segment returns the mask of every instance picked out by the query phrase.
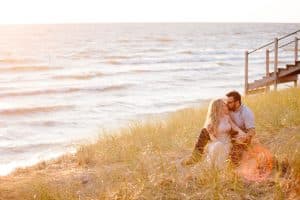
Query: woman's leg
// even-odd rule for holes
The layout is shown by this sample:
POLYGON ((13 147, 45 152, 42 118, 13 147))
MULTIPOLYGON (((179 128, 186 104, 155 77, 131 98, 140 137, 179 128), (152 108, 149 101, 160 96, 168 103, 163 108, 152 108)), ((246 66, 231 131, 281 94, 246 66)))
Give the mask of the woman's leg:
POLYGON ((191 165, 197 163, 201 158, 204 152, 204 149, 210 139, 208 131, 205 128, 201 129, 201 130, 196 143, 193 151, 191 156, 186 160, 185 160, 181 163, 184 165, 191 165))
POLYGON ((212 166, 218 169, 222 169, 226 168, 227 165, 226 164, 229 157, 230 145, 231 144, 220 141, 217 141, 212 143, 212 146, 208 146, 212 148, 209 148, 210 158, 212 166))

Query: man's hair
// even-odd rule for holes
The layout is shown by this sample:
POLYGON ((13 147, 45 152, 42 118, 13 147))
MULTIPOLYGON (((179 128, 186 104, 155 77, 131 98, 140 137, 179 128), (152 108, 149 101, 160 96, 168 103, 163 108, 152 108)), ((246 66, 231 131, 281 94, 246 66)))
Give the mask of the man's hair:
POLYGON ((233 97, 234 101, 239 101, 240 105, 241 103, 241 95, 236 91, 231 91, 227 93, 226 96, 229 97, 233 97))

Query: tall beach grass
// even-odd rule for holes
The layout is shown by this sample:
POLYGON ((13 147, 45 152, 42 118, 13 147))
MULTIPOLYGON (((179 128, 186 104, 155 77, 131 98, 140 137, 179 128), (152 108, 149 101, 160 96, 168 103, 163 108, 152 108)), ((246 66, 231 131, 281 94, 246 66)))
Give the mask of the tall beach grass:
POLYGON ((190 155, 200 130, 203 126, 207 110, 207 104, 198 107, 186 109, 175 112, 162 119, 152 118, 145 122, 135 122, 115 132, 103 132, 99 134, 99 140, 95 143, 81 146, 75 155, 66 156, 58 161, 46 162, 45 166, 40 169, 32 169, 36 173, 25 171, 12 175, 11 179, 17 180, 16 176, 31 174, 25 181, 14 181, 14 195, 8 196, 10 187, 6 187, 6 191, 0 188, 0 198, 25 199, 295 199, 300 192, 300 88, 294 88, 275 92, 246 97, 242 101, 255 112, 257 138, 271 151, 278 161, 288 163, 289 171, 283 174, 281 169, 274 169, 268 180, 261 182, 250 182, 238 176, 233 168, 229 168, 224 171, 209 169, 203 161, 191 167, 184 167, 180 165, 181 160, 190 155), (54 164, 59 166, 56 171, 50 166, 54 164))

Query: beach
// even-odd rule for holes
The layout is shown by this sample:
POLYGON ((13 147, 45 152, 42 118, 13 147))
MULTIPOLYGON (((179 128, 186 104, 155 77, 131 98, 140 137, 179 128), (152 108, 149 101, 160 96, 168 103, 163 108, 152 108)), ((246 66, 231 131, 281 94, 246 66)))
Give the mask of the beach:
MULTIPOLYGON (((211 23, 108 23, 104 24, 4 25, 0 25, 1 35, 0 44, 0 199, 194 199, 296 199, 300 194, 300 155, 298 151, 300 142, 300 88, 291 88, 293 83, 281 84, 278 90, 244 97, 242 101, 254 111, 255 117, 256 139, 261 146, 256 151, 264 150, 269 153, 270 165, 266 176, 258 178, 250 170, 245 174, 240 174, 237 168, 230 166, 224 171, 212 170, 202 161, 192 166, 182 166, 182 161, 190 156, 206 116, 208 102, 215 98, 223 98, 228 91, 235 90, 243 94, 244 72, 244 53, 246 49, 250 50, 279 35, 283 35, 298 28, 299 24, 211 23)), ((258 52, 249 58, 249 82, 261 78, 265 73, 265 52, 258 52)), ((280 48, 279 66, 294 62, 294 49, 290 47, 280 48)))
MULTIPOLYGON (((18 167, 30 166, 41 161, 58 157, 66 153, 74 153, 79 145, 96 141, 102 130, 113 131, 126 126, 131 122, 137 120, 145 120, 149 117, 166 115, 181 109, 203 105, 209 99, 222 96, 229 90, 234 89, 243 93, 244 61, 244 50, 252 49, 279 35, 283 35, 296 29, 299 24, 211 23, 147 23, 143 24, 133 23, 99 24, 8 25, 1 25, 0 52, 0 127, 0 175, 7 175, 18 167)), ((265 73, 264 65, 265 61, 264 53, 258 53, 250 58, 249 82, 259 78, 265 73)), ((293 49, 289 48, 281 49, 279 63, 289 63, 293 57, 293 49)))
POLYGON ((96 143, 81 146, 75 154, 67 154, 57 159, 43 162, 29 168, 19 169, 8 176, 0 177, 0 199, 52 199, 198 199, 297 199, 300 193, 299 149, 300 141, 300 88, 293 88, 265 94, 254 95, 243 98, 243 102, 253 110, 256 118, 256 137, 272 154, 280 162, 286 163, 285 168, 273 166, 272 172, 265 180, 255 181, 250 181, 236 174, 233 168, 225 171, 217 171, 209 169, 202 161, 191 167, 184 167, 179 164, 182 160, 191 154, 195 141, 204 122, 208 105, 184 109, 173 113, 161 119, 153 118, 141 123, 137 121, 115 132, 103 133, 96 143))

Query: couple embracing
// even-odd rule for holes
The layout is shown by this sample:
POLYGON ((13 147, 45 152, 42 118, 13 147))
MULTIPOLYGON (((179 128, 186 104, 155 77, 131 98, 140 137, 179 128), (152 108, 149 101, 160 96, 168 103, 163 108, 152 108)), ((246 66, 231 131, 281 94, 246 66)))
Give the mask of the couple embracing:
POLYGON ((211 101, 204 126, 200 133, 192 154, 188 159, 182 162, 183 165, 191 165, 196 163, 202 158, 206 160, 211 167, 221 169, 226 167, 228 162, 235 166, 239 166, 242 160, 252 144, 252 140, 255 135, 255 124, 254 115, 250 108, 243 104, 242 105, 241 96, 237 91, 232 91, 226 94, 226 99, 218 99, 211 101))

